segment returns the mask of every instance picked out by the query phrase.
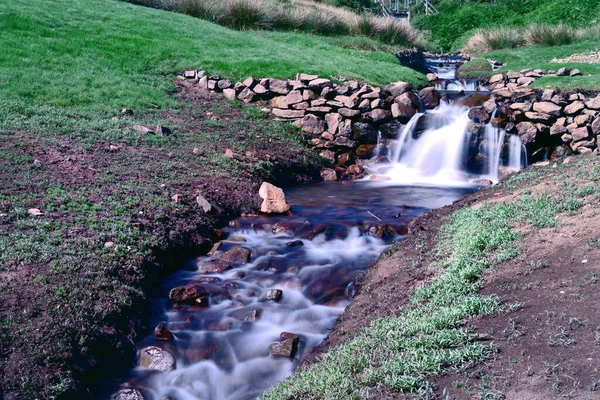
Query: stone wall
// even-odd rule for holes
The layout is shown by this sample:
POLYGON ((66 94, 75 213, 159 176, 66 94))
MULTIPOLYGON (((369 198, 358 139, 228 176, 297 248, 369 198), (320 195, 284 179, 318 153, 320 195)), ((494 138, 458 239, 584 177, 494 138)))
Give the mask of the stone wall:
MULTIPOLYGON (((527 150, 530 161, 567 156, 574 153, 584 154, 598 151, 596 138, 600 130, 600 97, 588 98, 579 93, 563 93, 553 90, 539 91, 527 87, 534 79, 550 74, 537 69, 494 75, 489 81, 492 92, 488 95, 477 94, 472 96, 441 94, 432 87, 427 87, 417 92, 409 83, 395 82, 381 88, 353 80, 341 80, 339 84, 315 75, 298 74, 294 80, 249 77, 242 82, 234 83, 217 75, 208 76, 204 71, 185 71, 180 79, 193 80, 202 88, 223 93, 227 98, 247 103, 260 102, 265 112, 269 112, 277 119, 290 121, 304 132, 307 142, 331 162, 334 167, 323 170, 322 177, 327 180, 354 179, 363 177, 366 160, 371 159, 379 139, 382 143, 396 138, 399 128, 420 111, 437 107, 441 100, 460 100, 461 104, 470 107, 469 116, 473 122, 470 129, 473 134, 472 149, 478 149, 484 137, 485 124, 489 123, 520 137, 527 150)), ((576 76, 579 72, 562 69, 552 74, 576 76)), ((475 151, 472 160, 482 159, 475 151)))
POLYGON ((283 80, 268 78, 261 79, 249 77, 242 82, 233 83, 216 75, 207 76, 204 71, 186 71, 179 79, 195 80, 200 87, 219 92, 231 100, 237 99, 245 103, 262 102, 264 111, 270 112, 277 119, 290 121, 304 132, 307 142, 320 152, 322 156, 330 160, 335 167, 323 171, 323 178, 327 180, 348 179, 355 179, 364 175, 363 168, 355 161, 370 159, 374 154, 379 132, 384 140, 396 138, 397 133, 402 124, 408 122, 421 108, 432 109, 440 104, 440 95, 434 88, 428 87, 414 94, 412 85, 404 82, 396 82, 382 88, 373 86, 354 80, 343 80, 338 84, 314 75, 298 74, 295 80, 283 80))

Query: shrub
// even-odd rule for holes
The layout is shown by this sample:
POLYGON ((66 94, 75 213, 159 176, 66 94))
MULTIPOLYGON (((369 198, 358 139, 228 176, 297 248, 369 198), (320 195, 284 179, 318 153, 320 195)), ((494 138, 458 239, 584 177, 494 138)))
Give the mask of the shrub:
MULTIPOLYGON (((264 28, 267 21, 262 11, 263 7, 261 0, 228 0, 223 7, 223 11, 218 17, 217 22, 222 25, 239 30, 264 28)), ((198 0, 196 1, 199 3, 202 1, 198 0)))
POLYGON ((213 1, 213 3, 195 0, 178 0, 173 6, 175 11, 195 17, 208 20, 215 20, 220 12, 219 7, 213 1))

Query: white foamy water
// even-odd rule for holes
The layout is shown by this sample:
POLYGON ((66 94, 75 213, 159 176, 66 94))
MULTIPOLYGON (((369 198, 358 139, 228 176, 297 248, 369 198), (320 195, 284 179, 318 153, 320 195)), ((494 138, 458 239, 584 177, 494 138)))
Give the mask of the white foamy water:
POLYGON ((477 148, 482 165, 480 173, 474 175, 468 171, 469 157, 474 157, 469 152, 474 136, 469 127, 471 122, 468 116, 469 108, 447 104, 442 104, 436 109, 424 114, 417 114, 404 126, 400 129, 390 157, 391 164, 387 163, 376 164, 370 169, 381 177, 379 185, 398 185, 468 186, 476 179, 488 179, 494 182, 498 182, 498 171, 501 164, 515 170, 521 169, 521 140, 516 136, 511 134, 508 145, 505 141, 506 135, 504 130, 488 124, 477 148), (508 147, 506 159, 503 163, 503 148, 508 147), (417 129, 423 131, 417 136, 417 129))

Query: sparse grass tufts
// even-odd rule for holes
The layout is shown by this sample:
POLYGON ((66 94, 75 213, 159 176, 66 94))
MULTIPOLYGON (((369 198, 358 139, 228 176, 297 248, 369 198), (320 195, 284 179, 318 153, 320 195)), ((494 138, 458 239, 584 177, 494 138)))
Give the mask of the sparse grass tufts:
POLYGON ((443 374, 446 369, 465 367, 489 357, 495 349, 475 341, 463 328, 465 321, 476 316, 493 314, 502 311, 499 298, 495 296, 482 296, 478 294, 480 275, 493 266, 496 253, 513 247, 520 235, 510 227, 511 221, 518 217, 517 209, 504 204, 475 210, 468 208, 456 212, 442 228, 437 241, 437 251, 444 272, 414 292, 411 304, 396 317, 387 316, 376 319, 352 341, 331 350, 316 363, 300 371, 265 395, 265 399, 360 398, 367 397, 363 388, 378 384, 399 391, 410 392, 420 397, 426 398, 432 395, 432 386, 427 376, 443 374))

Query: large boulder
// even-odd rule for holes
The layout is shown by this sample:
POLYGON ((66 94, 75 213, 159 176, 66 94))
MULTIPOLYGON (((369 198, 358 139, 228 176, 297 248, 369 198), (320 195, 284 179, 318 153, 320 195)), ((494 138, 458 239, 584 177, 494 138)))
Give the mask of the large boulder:
POLYGON ((418 96, 411 91, 409 92, 403 93, 402 95, 398 96, 394 99, 395 102, 399 104, 403 104, 411 107, 418 110, 420 106, 420 104, 418 96))
POLYGON ((267 84, 270 91, 279 94, 283 95, 287 95, 290 91, 291 89, 289 84, 287 80, 268 79, 265 83, 267 84))
POLYGON ((571 132, 572 138, 572 140, 575 142, 581 141, 587 139, 589 135, 588 128, 586 127, 582 127, 580 128, 575 129, 571 132))
POLYGON ((468 117, 472 120, 479 123, 485 123, 489 120, 490 116, 486 110, 482 107, 474 107, 469 110, 468 117))
POLYGON ((253 101, 256 95, 252 90, 246 87, 241 91, 237 97, 240 100, 245 103, 249 103, 253 101))
POLYGON ((372 144, 377 143, 378 132, 373 126, 372 124, 366 123, 358 122, 353 125, 352 130, 353 134, 352 138, 362 144, 372 144))
POLYGON ((316 116, 312 114, 306 114, 303 119, 299 121, 299 126, 303 131, 316 136, 321 135, 325 130, 325 121, 320 119, 316 116))
MULTIPOLYGON (((535 112, 542 113, 558 117, 561 116, 562 111, 562 107, 551 102, 537 102, 533 104, 533 109, 535 112)), ((521 110, 525 112, 530 110, 521 110)), ((512 108, 514 106, 514 105, 510 107, 512 108)))
POLYGON ((288 212, 291 208, 285 199, 285 195, 282 189, 271 184, 267 182, 263 182, 259 190, 259 195, 263 200, 260 211, 267 214, 276 213, 284 213, 288 212))
POLYGON ((412 87, 409 83, 405 82, 395 82, 389 84, 384 87, 384 91, 390 93, 393 97, 397 97, 406 92, 411 91, 412 87))
POLYGON ((297 352, 299 340, 299 336, 295 334, 287 332, 281 332, 279 341, 272 343, 269 347, 269 352, 272 356, 293 358, 297 352))
POLYGON ((194 284, 188 284, 188 285, 176 287, 172 289, 169 293, 169 299, 174 303, 178 303, 194 305, 201 306, 208 306, 209 302, 209 295, 205 289, 201 286, 194 284))
POLYGON ((405 104, 397 103, 393 103, 391 107, 392 117, 401 121, 405 123, 413 117, 417 112, 412 106, 405 104))
POLYGON ((169 352, 158 347, 153 346, 149 346, 141 350, 138 365, 143 368, 164 372, 170 371, 175 369, 175 359, 169 352))
POLYGON ((378 109, 373 109, 370 113, 370 117, 373 123, 377 125, 379 125, 387 122, 391 120, 392 114, 388 111, 383 109, 377 108, 378 109))
POLYGON ((584 109, 585 108, 585 104, 581 101, 575 101, 565 107, 565 113, 569 115, 574 115, 578 113, 584 109))
POLYGON ((600 95, 597 96, 597 97, 586 100, 585 103, 586 107, 590 109, 596 110, 600 110, 600 95))
POLYGON ((529 122, 519 122, 516 126, 519 136, 523 144, 526 145, 534 142, 536 138, 538 131, 537 127, 533 123, 529 122))
POLYGON ((276 108, 272 108, 272 114, 277 117, 287 119, 297 119, 301 118, 305 115, 305 111, 303 110, 292 110, 276 108))
POLYGON ((340 124, 342 121, 342 116, 338 113, 330 113, 325 115, 325 121, 327 125, 327 131, 330 133, 334 135, 338 132, 338 128, 340 124))
POLYGON ((312 90, 321 92, 320 91, 327 87, 332 87, 333 85, 331 81, 327 79, 319 78, 312 80, 308 83, 308 87, 312 90))
POLYGON ((427 109, 433 109, 437 107, 440 103, 440 96, 438 91, 433 87, 428 87, 423 89, 419 92, 419 96, 421 99, 423 106, 427 109))

